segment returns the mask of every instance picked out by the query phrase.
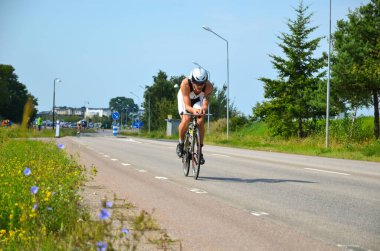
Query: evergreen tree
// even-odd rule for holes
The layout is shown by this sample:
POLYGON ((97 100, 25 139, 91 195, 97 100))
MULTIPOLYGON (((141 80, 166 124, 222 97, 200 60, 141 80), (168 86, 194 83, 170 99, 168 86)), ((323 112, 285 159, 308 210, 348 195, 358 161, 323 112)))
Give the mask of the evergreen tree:
POLYGON ((296 134, 300 137, 304 137, 310 128, 308 121, 315 118, 322 117, 325 112, 324 100, 319 100, 321 89, 324 83, 320 80, 326 75, 325 71, 321 71, 326 64, 326 55, 316 58, 313 57, 315 51, 318 47, 322 37, 311 39, 309 37, 318 27, 309 27, 312 14, 307 14, 309 7, 304 5, 302 0, 296 10, 297 16, 294 21, 289 19, 287 23, 290 33, 283 33, 277 37, 282 43, 278 44, 282 50, 285 57, 270 54, 272 64, 277 71, 278 75, 277 79, 271 79, 263 77, 259 79, 264 83, 264 96, 267 100, 253 108, 254 116, 259 117, 266 120, 273 134, 288 137, 296 134))
POLYGON ((334 55, 332 61, 332 90, 337 93, 342 101, 347 102, 353 110, 364 106, 367 107, 374 106, 374 135, 377 140, 379 137, 379 106, 380 84, 380 0, 372 0, 367 5, 359 7, 355 11, 348 13, 348 20, 339 20, 337 24, 337 30, 334 34, 334 55))

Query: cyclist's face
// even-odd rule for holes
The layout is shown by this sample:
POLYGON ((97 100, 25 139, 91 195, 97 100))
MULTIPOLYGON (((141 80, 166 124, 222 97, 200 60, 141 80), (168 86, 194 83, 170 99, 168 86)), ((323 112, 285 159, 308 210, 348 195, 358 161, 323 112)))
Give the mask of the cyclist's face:
POLYGON ((200 84, 193 84, 193 87, 196 92, 201 92, 204 86, 204 84, 198 85, 200 84))

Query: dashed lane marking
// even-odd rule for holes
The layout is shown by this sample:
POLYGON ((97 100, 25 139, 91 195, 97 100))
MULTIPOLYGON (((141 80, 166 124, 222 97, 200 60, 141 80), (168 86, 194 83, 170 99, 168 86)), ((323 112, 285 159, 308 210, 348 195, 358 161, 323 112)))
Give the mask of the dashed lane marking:
POLYGON ((104 157, 109 158, 109 155, 105 155, 107 154, 103 155, 104 157))
POLYGON ((154 178, 161 180, 167 180, 169 178, 157 176, 154 178))
POLYGON ((119 159, 112 158, 111 160, 113 161, 117 161, 119 159))
POLYGON ((251 213, 252 215, 260 217, 260 216, 269 215, 269 214, 265 212, 251 211, 251 213))
POLYGON ((309 168, 305 168, 303 169, 314 171, 329 173, 337 174, 341 175, 345 175, 348 176, 352 174, 350 174, 344 173, 331 171, 318 169, 309 168))
POLYGON ((142 142, 134 140, 135 139, 121 139, 124 141, 136 143, 142 143, 142 142))
POLYGON ((131 164, 127 163, 120 163, 124 166, 129 166, 131 164))
POLYGON ((201 189, 195 188, 190 188, 189 190, 192 192, 199 194, 200 194, 209 193, 201 189))
POLYGON ((142 169, 135 169, 139 171, 138 172, 144 173, 148 172, 146 170, 142 169))

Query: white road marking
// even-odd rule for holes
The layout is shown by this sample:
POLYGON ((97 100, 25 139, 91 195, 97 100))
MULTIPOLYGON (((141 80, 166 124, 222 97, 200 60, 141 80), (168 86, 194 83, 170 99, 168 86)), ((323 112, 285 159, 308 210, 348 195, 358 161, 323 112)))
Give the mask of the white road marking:
POLYGON ((200 194, 207 193, 209 193, 205 191, 197 188, 190 188, 189 190, 192 192, 200 194))
POLYGON ((230 157, 230 156, 222 154, 212 154, 213 156, 226 157, 230 157))
POLYGON ((111 160, 113 161, 117 161, 119 159, 112 158, 111 160))
POLYGON ((368 250, 363 248, 358 245, 345 245, 337 244, 337 247, 342 248, 345 250, 361 250, 365 251, 364 250, 370 251, 372 250, 368 250))
POLYGON ((124 141, 136 143, 142 143, 142 142, 134 140, 135 139, 121 139, 124 141))
POLYGON ((124 166, 129 166, 131 164, 127 163, 120 163, 124 166))
POLYGON ((110 156, 108 155, 104 155, 104 157, 108 158, 110 156))
POLYGON ((161 180, 167 180, 169 178, 156 176, 155 178, 161 180))
POLYGON ((264 212, 251 211, 251 214, 255 216, 259 216, 257 217, 265 215, 270 215, 268 213, 264 212))
POLYGON ((350 176, 348 175, 352 175, 350 174, 337 172, 324 170, 318 169, 309 168, 305 168, 303 169, 314 171, 323 172, 336 174, 350 176))
POLYGON ((140 169, 135 169, 137 170, 142 173, 148 172, 146 170, 140 169))

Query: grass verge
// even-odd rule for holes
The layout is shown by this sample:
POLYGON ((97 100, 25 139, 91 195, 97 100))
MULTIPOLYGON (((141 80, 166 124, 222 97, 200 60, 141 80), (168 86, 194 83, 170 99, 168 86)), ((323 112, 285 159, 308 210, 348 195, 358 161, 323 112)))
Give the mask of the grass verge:
MULTIPOLYGON (((89 172, 84 167, 77 164, 73 157, 69 157, 64 150, 65 146, 39 141, 18 139, 14 140, 4 137, 0 137, 0 250, 137 250, 139 245, 146 245, 145 241, 164 250, 168 250, 173 242, 159 227, 150 214, 143 212, 130 211, 130 204, 115 198, 110 201, 106 199, 100 203, 95 219, 90 217, 89 211, 79 193, 85 182, 90 177, 89 172), (151 231, 156 231, 155 235, 147 237, 151 231)), ((97 173, 94 166, 90 173, 97 173)))

